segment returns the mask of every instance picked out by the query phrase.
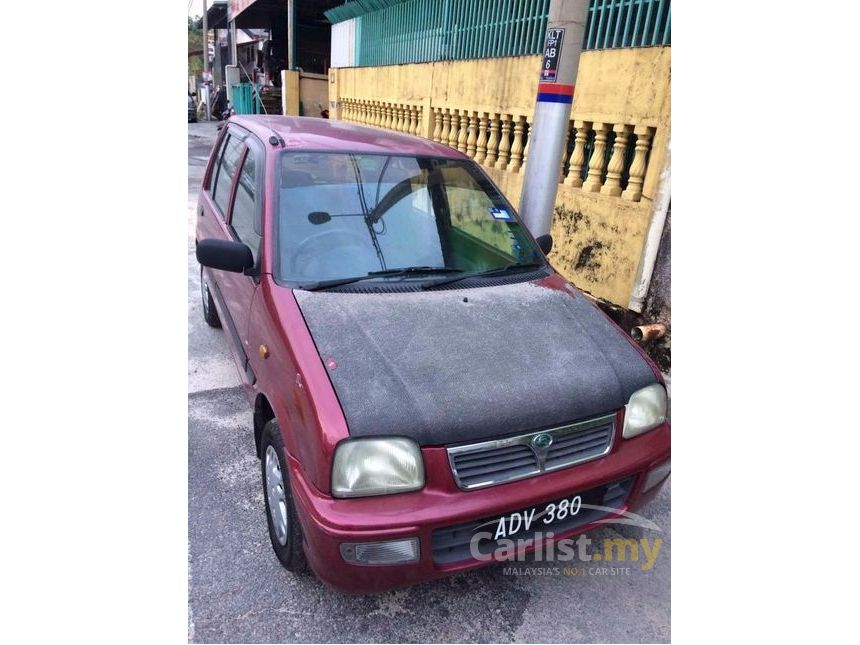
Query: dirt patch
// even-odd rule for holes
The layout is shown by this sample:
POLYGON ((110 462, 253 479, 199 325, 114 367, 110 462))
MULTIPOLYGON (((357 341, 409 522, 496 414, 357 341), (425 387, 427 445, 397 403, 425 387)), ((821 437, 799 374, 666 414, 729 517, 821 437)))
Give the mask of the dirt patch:
POLYGON ((574 270, 580 273, 589 280, 596 281, 602 265, 603 252, 608 247, 604 243, 598 240, 590 240, 580 251, 574 264, 574 270))
POLYGON ((585 228, 590 227, 590 223, 587 216, 580 211, 575 211, 568 209, 563 206, 556 206, 554 210, 553 225, 560 224, 571 233, 575 233, 585 228))

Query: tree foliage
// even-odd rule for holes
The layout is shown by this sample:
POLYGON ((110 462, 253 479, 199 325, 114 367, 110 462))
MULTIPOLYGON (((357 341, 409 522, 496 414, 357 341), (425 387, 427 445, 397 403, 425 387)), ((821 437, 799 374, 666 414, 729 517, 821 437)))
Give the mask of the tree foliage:
MULTIPOLYGON (((204 49, 202 29, 202 17, 193 18, 188 15, 188 52, 195 51, 204 49)), ((188 56, 188 71, 189 75, 201 73, 203 68, 203 60, 202 55, 188 56)))

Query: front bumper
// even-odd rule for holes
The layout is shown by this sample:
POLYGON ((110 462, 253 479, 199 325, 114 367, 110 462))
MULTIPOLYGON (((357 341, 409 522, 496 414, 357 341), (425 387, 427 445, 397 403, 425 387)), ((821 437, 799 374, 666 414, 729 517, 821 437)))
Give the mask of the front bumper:
MULTIPOLYGON (((471 559, 443 565, 434 562, 432 540, 434 530, 520 510, 551 501, 557 498, 632 477, 630 493, 618 512, 637 509, 651 500, 661 488, 659 484, 643 494, 642 489, 647 472, 670 458, 670 426, 666 424, 634 439, 620 439, 621 424, 617 424, 617 437, 612 451, 601 459, 531 478, 472 491, 461 491, 455 484, 444 448, 423 448, 428 485, 420 491, 388 496, 351 499, 336 499, 320 493, 305 477, 299 463, 289 457, 292 490, 304 536, 306 558, 320 579, 339 590, 352 593, 373 593, 430 580, 479 567, 489 563, 471 559), (345 543, 382 541, 418 537, 421 555, 416 563, 391 565, 363 565, 347 563, 341 554, 340 545, 345 543)), ((599 523, 593 522, 554 534, 556 540, 586 532, 599 523)))

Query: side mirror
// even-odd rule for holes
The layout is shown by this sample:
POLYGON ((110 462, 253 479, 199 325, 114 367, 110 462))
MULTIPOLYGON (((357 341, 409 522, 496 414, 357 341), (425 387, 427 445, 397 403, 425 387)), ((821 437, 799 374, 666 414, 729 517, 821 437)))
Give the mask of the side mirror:
POLYGON ((546 234, 536 238, 536 241, 541 249, 546 256, 551 252, 553 245, 553 239, 550 234, 546 234))
POLYGON ((251 250, 247 245, 239 242, 215 239, 203 239, 196 246, 196 258, 201 265, 211 268, 238 273, 242 273, 254 266, 254 260, 251 250))

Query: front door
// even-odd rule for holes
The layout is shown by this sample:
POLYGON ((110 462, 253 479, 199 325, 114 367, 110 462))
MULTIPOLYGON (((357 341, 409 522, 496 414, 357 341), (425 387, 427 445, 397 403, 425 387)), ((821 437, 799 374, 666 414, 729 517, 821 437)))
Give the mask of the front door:
MULTIPOLYGON (((230 126, 221 145, 210 180, 211 190, 204 191, 201 207, 200 237, 239 241, 250 247, 258 269, 261 236, 263 147, 253 136, 238 127, 230 126)), ((206 269, 210 291, 218 303, 224 329, 238 366, 240 374, 246 385, 253 385, 255 377, 248 360, 248 326, 251 308, 258 281, 256 277, 237 273, 206 269)))

